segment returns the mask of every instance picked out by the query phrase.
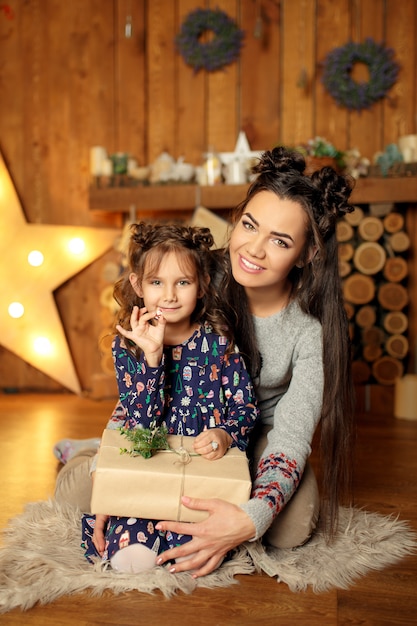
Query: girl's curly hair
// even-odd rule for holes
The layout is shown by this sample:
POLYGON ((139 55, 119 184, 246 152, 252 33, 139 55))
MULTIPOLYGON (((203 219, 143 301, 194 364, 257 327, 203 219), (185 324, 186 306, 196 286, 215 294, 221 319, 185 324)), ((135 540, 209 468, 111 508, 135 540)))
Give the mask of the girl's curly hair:
MULTIPOLYGON (((176 224, 157 224, 141 222, 130 226, 131 234, 127 254, 127 268, 123 275, 114 285, 113 295, 120 307, 117 323, 126 329, 130 329, 130 316, 134 306, 144 307, 143 300, 136 293, 129 279, 131 273, 136 274, 139 285, 146 275, 155 273, 164 257, 172 252, 176 254, 181 264, 189 270, 190 264, 196 271, 200 294, 191 318, 191 322, 208 323, 216 333, 226 335, 230 342, 234 344, 232 333, 227 328, 214 285, 215 259, 210 249, 215 241, 208 228, 187 226, 176 224)), ((138 349, 133 348, 134 353, 139 356, 138 349)))

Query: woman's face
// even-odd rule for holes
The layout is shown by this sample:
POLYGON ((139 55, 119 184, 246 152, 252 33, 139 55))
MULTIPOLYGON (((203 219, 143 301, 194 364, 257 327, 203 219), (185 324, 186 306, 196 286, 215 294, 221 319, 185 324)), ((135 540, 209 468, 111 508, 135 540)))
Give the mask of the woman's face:
POLYGON ((306 214, 299 203, 289 200, 281 199, 272 192, 268 191, 261 191, 250 200, 232 233, 229 246, 232 270, 235 280, 245 288, 248 293, 254 290, 263 290, 277 287, 271 294, 279 294, 283 290, 288 288, 288 274, 295 265, 300 263, 306 242, 306 214))

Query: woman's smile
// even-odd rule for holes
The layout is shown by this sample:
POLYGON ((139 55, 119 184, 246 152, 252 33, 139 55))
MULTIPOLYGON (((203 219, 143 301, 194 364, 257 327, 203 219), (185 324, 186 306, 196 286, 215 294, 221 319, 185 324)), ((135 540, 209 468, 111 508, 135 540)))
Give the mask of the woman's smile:
POLYGON ((251 273, 257 273, 261 272, 265 269, 264 268, 260 266, 253 263, 243 256, 239 254, 240 262, 241 266, 247 271, 251 273))

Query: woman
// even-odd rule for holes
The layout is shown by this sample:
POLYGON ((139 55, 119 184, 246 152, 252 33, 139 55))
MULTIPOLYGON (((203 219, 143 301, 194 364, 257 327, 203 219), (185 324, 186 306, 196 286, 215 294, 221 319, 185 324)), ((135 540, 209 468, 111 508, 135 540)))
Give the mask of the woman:
POLYGON ((347 201, 352 190, 346 179, 327 167, 309 176, 304 176, 305 162, 301 155, 277 147, 271 152, 266 152, 254 170, 257 177, 250 187, 245 201, 236 208, 233 217, 233 227, 228 250, 225 254, 225 269, 220 291, 224 297, 230 323, 236 330, 236 340, 253 377, 263 426, 254 454, 254 480, 251 501, 239 507, 217 500, 182 499, 188 508, 208 510, 211 515, 203 522, 194 524, 163 522, 156 525, 159 530, 190 534, 194 537, 189 543, 160 556, 157 563, 161 565, 173 558, 181 559, 170 568, 172 573, 192 570, 195 578, 212 572, 228 551, 243 542, 260 538, 277 547, 289 547, 302 544, 311 536, 319 515, 319 499, 316 481, 307 461, 316 427, 321 421, 321 444, 323 475, 321 513, 330 539, 335 532, 339 504, 350 486, 353 398, 350 371, 349 336, 338 269, 337 218, 354 209, 347 201))
MULTIPOLYGON (((348 181, 329 168, 304 176, 305 162, 301 154, 276 148, 265 153, 253 171, 257 176, 248 191, 246 199, 235 210, 229 247, 223 256, 223 276, 219 291, 222 295, 230 325, 235 329, 235 339, 252 375, 263 425, 253 452, 253 492, 249 503, 238 507, 222 501, 182 498, 188 508, 208 511, 210 515, 205 521, 195 524, 160 522, 156 529, 192 535, 193 539, 185 545, 161 554, 156 562, 161 565, 174 558, 177 562, 169 568, 173 572, 191 571, 194 577, 206 575, 215 569, 228 551, 245 541, 260 538, 277 547, 297 546, 308 540, 314 530, 319 514, 319 493, 314 475, 308 463, 314 432, 320 421, 323 477, 321 499, 321 513, 330 540, 336 528, 338 506, 350 488, 353 399, 350 371, 349 337, 338 269, 337 218, 354 209, 348 202, 351 191, 348 181)), ((62 499, 78 504, 80 499, 71 498, 71 487, 76 484, 78 491, 85 463, 79 454, 73 461, 79 467, 64 476, 57 494, 62 499)))

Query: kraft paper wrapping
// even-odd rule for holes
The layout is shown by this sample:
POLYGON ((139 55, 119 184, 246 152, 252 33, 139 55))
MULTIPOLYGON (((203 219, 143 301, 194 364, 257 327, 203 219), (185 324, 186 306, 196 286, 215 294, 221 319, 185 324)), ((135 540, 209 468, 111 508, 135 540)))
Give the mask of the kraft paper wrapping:
POLYGON ((251 489, 251 482, 246 454, 235 448, 229 449, 225 456, 212 462, 200 456, 193 456, 193 437, 179 436, 168 436, 168 443, 173 450, 178 451, 182 448, 190 453, 185 460, 181 454, 169 450, 156 452, 149 460, 140 456, 132 457, 127 454, 120 454, 120 448, 129 448, 132 444, 117 430, 106 429, 103 434, 94 479, 91 507, 91 512, 128 517, 138 517, 161 520, 171 520, 197 522, 205 519, 208 514, 203 511, 192 511, 181 504, 181 495, 202 498, 219 498, 238 505, 249 500, 251 489))

